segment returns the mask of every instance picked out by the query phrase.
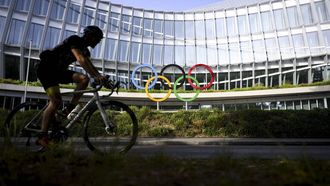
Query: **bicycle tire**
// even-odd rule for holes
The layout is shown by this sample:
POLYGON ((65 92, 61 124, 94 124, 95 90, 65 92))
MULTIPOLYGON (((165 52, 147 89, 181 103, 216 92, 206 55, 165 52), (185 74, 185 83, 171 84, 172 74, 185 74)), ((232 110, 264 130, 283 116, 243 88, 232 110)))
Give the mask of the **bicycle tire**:
POLYGON ((28 122, 33 120, 32 119, 36 116, 32 125, 31 128, 36 130, 40 130, 41 124, 42 115, 42 111, 43 105, 37 102, 24 102, 15 107, 9 114, 6 119, 4 123, 5 145, 7 147, 12 147, 18 150, 31 151, 38 151, 40 148, 40 146, 36 145, 35 142, 37 138, 38 132, 24 129, 28 122))
POLYGON ((117 129, 114 134, 110 134, 105 131, 105 126, 102 118, 98 110, 96 105, 95 105, 87 111, 86 117, 84 119, 84 128, 83 137, 86 144, 89 149, 94 152, 102 154, 115 153, 125 153, 130 150, 135 143, 138 135, 138 122, 136 117, 133 111, 125 104, 121 102, 112 100, 111 101, 101 102, 102 106, 105 110, 111 122, 117 125, 117 129))

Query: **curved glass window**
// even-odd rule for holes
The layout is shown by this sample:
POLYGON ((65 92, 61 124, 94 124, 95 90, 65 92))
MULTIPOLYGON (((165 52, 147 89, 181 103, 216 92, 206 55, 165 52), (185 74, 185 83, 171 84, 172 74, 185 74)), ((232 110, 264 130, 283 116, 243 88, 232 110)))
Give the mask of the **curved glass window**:
POLYGON ((49 4, 49 0, 36 0, 34 6, 33 11, 34 15, 41 16, 46 16, 47 14, 49 4))
POLYGON ((311 32, 307 33, 307 38, 310 49, 312 55, 319 54, 320 50, 319 44, 318 33, 316 32, 311 32))
POLYGON ((326 46, 325 50, 329 55, 330 51, 330 30, 324 30, 323 33, 324 38, 325 42, 325 48, 326 46))
POLYGON ((183 21, 175 21, 175 38, 178 39, 184 39, 184 26, 183 21))
POLYGON ((95 25, 99 26, 101 29, 105 30, 106 28, 106 22, 107 12, 105 11, 98 10, 96 14, 96 18, 95 25))
POLYGON ((328 47, 330 47, 330 30, 325 30, 324 29, 323 34, 325 41, 325 45, 328 47))
POLYGON ((273 30, 273 26, 272 26, 273 24, 271 23, 273 23, 271 15, 269 11, 265 12, 263 12, 261 13, 262 27, 264 32, 267 32, 273 30))
POLYGON ((94 59, 95 58, 99 58, 99 59, 103 57, 101 54, 102 47, 102 43, 105 41, 101 40, 101 42, 97 45, 96 46, 93 50, 92 48, 91 55, 94 59))
POLYGON ((153 64, 158 65, 162 65, 162 45, 154 45, 153 54, 153 64))
POLYGON ((326 8, 326 5, 324 0, 323 1, 317 2, 315 2, 315 5, 316 9, 319 19, 320 22, 325 22, 330 20, 329 9, 326 8))
POLYGON ((248 27, 246 19, 246 16, 245 15, 241 15, 240 17, 239 15, 237 19, 238 23, 238 27, 239 33, 240 35, 244 35, 248 34, 248 27))
POLYGON ((207 62, 208 60, 207 64, 210 65, 217 65, 217 50, 216 45, 208 45, 207 50, 207 62))
POLYGON ((277 46, 275 38, 266 38, 265 40, 266 48, 268 56, 268 59, 271 60, 278 60, 280 58, 279 53, 279 48, 277 46))
POLYGON ((186 21, 185 22, 185 35, 186 39, 192 40, 195 39, 195 34, 194 29, 195 31, 194 25, 194 21, 190 20, 186 21))
POLYGON ((191 66, 195 64, 196 64, 196 57, 195 46, 191 45, 187 45, 186 48, 186 64, 187 66, 191 66))
POLYGON ((236 23, 235 22, 235 17, 228 17, 226 21, 227 21, 227 30, 228 36, 233 36, 237 35, 236 23))
POLYGON ((55 47, 59 42, 60 30, 59 28, 52 27, 48 27, 45 41, 44 48, 44 49, 51 48, 55 47))
POLYGON ((30 3, 32 1, 22 0, 17 0, 15 9, 18 11, 29 11, 30 3))
POLYGON ((184 66, 185 62, 184 61, 184 46, 180 45, 176 45, 178 46, 175 46, 175 64, 182 65, 180 66, 184 66))
POLYGON ((127 15, 122 15, 122 19, 121 22, 122 20, 121 29, 121 33, 125 34, 129 34, 131 29, 131 16, 127 15))
POLYGON ((143 47, 142 50, 143 48, 142 57, 142 63, 145 63, 150 64, 151 54, 151 44, 143 43, 143 47))
POLYGON ((240 51, 238 43, 234 42, 236 43, 229 43, 229 50, 230 60, 230 64, 236 64, 240 63, 240 51))
POLYGON ((66 20, 68 23, 72 23, 74 24, 78 23, 78 19, 80 14, 80 6, 76 4, 70 3, 70 4, 67 17, 66 16, 66 20))
POLYGON ((303 4, 305 5, 301 5, 300 9, 301 7, 301 9, 303 21, 305 25, 309 25, 314 23, 314 18, 313 20, 311 5, 309 4, 303 4))
POLYGON ((173 64, 173 59, 174 51, 173 53, 174 46, 170 45, 165 45, 164 48, 164 65, 171 64, 173 64))
POLYGON ((143 35, 147 37, 151 37, 153 36, 152 23, 152 19, 144 19, 144 24, 143 22, 144 26, 144 30, 143 35))
POLYGON ((255 61, 258 62, 265 61, 266 59, 266 53, 264 45, 262 40, 253 40, 252 42, 253 46, 254 54, 255 61))
POLYGON ((291 7, 287 8, 287 11, 289 23, 290 27, 296 27, 300 25, 299 17, 298 16, 297 7, 293 6, 295 7, 291 7))
POLYGON ((206 36, 208 39, 212 39, 216 38, 215 29, 215 21, 213 19, 209 19, 205 21, 207 22, 205 24, 206 28, 206 36))
POLYGON ((26 42, 26 46, 29 47, 30 43, 31 40, 32 42, 32 47, 37 48, 39 48, 40 47, 41 39, 43 31, 44 26, 39 24, 32 23, 29 25, 29 29, 27 38, 26 42))
POLYGON ((107 60, 111 60, 114 61, 116 57, 117 45, 117 40, 112 39, 108 39, 107 37, 105 48, 105 57, 107 60))
POLYGON ((111 13, 110 16, 109 24, 110 22, 109 27, 110 32, 118 32, 119 30, 119 22, 120 24, 119 19, 120 15, 117 13, 111 13))
POLYGON ((259 15, 256 13, 252 14, 250 14, 249 17, 250 27, 251 33, 256 33, 261 32, 260 21, 259 15))
POLYGON ((225 37, 226 35, 226 31, 225 27, 224 18, 217 18, 216 21, 216 29, 217 37, 225 37))
POLYGON ((84 12, 83 13, 81 25, 86 26, 91 25, 92 22, 94 18, 94 10, 89 8, 84 8, 84 12))
POLYGON ((10 29, 8 33, 7 44, 12 44, 17 45, 22 43, 23 34, 25 23, 25 22, 20 20, 14 19, 11 22, 11 24, 10 29))
POLYGON ((133 35, 135 35, 140 36, 142 33, 142 18, 138 17, 133 17, 133 28, 132 32, 133 30, 133 35))
POLYGON ((249 41, 244 41, 240 43, 241 50, 242 54, 241 57, 242 57, 241 61, 244 63, 251 62, 253 62, 253 58, 252 47, 249 41))
POLYGON ((196 39, 200 40, 205 39, 205 29, 204 20, 197 20, 195 21, 196 27, 196 39))
POLYGON ((172 39, 174 38, 174 25, 173 27, 174 22, 170 20, 165 20, 165 38, 172 39))
POLYGON ((133 42, 131 44, 131 48, 130 55, 131 53, 130 57, 131 55, 130 61, 134 63, 139 63, 140 61, 141 47, 141 43, 133 42))
POLYGON ((64 5, 66 5, 66 1, 64 0, 55 0, 52 7, 51 18, 57 20, 63 20, 64 10, 66 6, 64 5))
POLYGON ((160 38, 162 38, 164 34, 163 31, 163 25, 164 21, 163 20, 159 20, 157 19, 155 20, 154 21, 154 36, 160 38))
POLYGON ((229 64, 228 46, 228 44, 219 44, 218 47, 218 51, 219 49, 218 54, 219 64, 222 65, 229 64))
POLYGON ((288 36, 282 36, 278 38, 280 49, 281 54, 282 58, 294 58, 293 52, 293 48, 290 43, 289 38, 288 36))
POLYGON ((206 49, 205 45, 197 45, 196 47, 197 59, 197 63, 207 64, 206 57, 206 49))
POLYGON ((63 38, 66 38, 72 35, 75 35, 76 33, 76 32, 69 30, 65 30, 63 38))
POLYGON ((123 41, 121 40, 119 44, 118 57, 119 55, 119 61, 123 62, 127 62, 128 60, 128 46, 129 46, 127 41, 123 41))
POLYGON ((283 9, 276 9, 278 10, 274 10, 275 25, 276 25, 277 30, 281 30, 286 28, 286 25, 284 13, 283 9))
POLYGON ((8 7, 10 3, 11 0, 0 0, 0 6, 3 6, 8 7))
POLYGON ((296 35, 292 35, 293 43, 296 54, 297 57, 301 57, 305 55, 306 55, 307 52, 305 43, 304 42, 303 35, 301 34, 294 34, 296 35))

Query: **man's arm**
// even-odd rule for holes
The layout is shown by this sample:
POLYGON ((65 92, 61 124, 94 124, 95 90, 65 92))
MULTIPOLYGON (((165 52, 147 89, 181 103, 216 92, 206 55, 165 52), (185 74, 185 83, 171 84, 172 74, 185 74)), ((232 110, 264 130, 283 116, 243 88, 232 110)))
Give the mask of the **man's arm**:
POLYGON ((102 81, 106 80, 105 79, 97 70, 90 60, 89 57, 85 56, 81 51, 81 50, 74 48, 71 49, 71 50, 74 55, 79 63, 88 74, 89 74, 93 77, 102 82, 102 81))

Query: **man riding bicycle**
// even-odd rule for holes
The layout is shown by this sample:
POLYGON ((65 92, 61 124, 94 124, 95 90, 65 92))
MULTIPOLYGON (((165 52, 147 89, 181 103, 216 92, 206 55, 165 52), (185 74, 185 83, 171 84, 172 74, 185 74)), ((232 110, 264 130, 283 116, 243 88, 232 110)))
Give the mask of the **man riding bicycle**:
MULTIPOLYGON (((48 131, 50 123, 55 123, 55 113, 57 109, 59 109, 62 103, 62 99, 59 86, 60 83, 76 83, 76 87, 75 90, 85 90, 89 83, 89 78, 87 75, 74 71, 68 70, 69 65, 74 62, 77 61, 86 72, 98 82, 102 83, 107 81, 106 77, 100 74, 90 60, 90 54, 88 47, 94 48, 103 38, 103 33, 101 29, 96 26, 87 26, 84 30, 82 37, 75 35, 70 36, 61 43, 49 50, 46 50, 40 53, 40 63, 37 68, 37 76, 45 90, 49 98, 49 103, 43 114, 41 133, 36 143, 44 147, 48 147, 49 143, 48 131)), ((69 114, 76 106, 82 94, 74 94, 72 100, 63 111, 65 114, 69 114)))

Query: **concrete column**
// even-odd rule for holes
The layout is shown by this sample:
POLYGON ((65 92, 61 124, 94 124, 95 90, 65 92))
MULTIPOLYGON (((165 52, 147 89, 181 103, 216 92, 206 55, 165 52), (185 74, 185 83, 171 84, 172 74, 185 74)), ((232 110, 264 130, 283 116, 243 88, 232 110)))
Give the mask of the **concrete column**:
POLYGON ((326 108, 328 108, 327 99, 328 98, 324 97, 324 108, 328 109, 326 108))
POLYGON ((311 63, 312 65, 312 60, 310 56, 308 59, 308 68, 309 66, 308 71, 308 83, 312 83, 313 82, 312 71, 312 67, 311 63))

